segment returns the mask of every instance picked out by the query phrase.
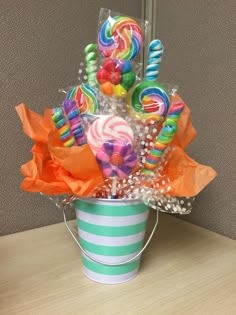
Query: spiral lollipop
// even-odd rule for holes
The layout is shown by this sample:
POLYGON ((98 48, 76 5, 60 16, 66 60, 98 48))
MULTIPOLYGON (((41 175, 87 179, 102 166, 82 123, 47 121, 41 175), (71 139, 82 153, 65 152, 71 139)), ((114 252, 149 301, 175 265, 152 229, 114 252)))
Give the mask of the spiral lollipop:
POLYGON ((114 17, 109 17, 102 25, 98 33, 98 47, 100 51, 104 57, 110 57, 114 58, 119 59, 133 60, 138 54, 142 46, 143 42, 143 33, 141 28, 136 21, 128 17, 120 16, 116 16, 114 17))
POLYGON ((97 92, 92 87, 87 84, 81 84, 83 85, 76 86, 71 89, 68 93, 66 97, 66 99, 73 99, 77 101, 77 104, 79 108, 79 111, 82 116, 86 114, 96 114, 99 108, 99 103, 97 99, 97 92))
POLYGON ((63 107, 70 125, 71 131, 76 141, 76 144, 79 146, 86 144, 86 140, 82 124, 82 119, 81 119, 79 111, 76 104, 76 101, 72 100, 66 100, 63 105, 63 107))
POLYGON ((167 92, 161 85, 157 83, 152 81, 148 81, 144 80, 139 83, 134 89, 131 95, 129 100, 130 108, 130 114, 136 118, 140 119, 144 119, 148 124, 150 120, 151 121, 158 122, 164 119, 168 111, 170 102, 169 97, 167 92))
POLYGON ((97 83, 96 77, 97 67, 97 45, 95 44, 90 44, 86 46, 84 50, 85 56, 86 69, 87 79, 87 83, 92 87, 96 87, 97 83))
POLYGON ((149 47, 148 64, 147 64, 145 76, 146 80, 151 81, 156 81, 158 77, 159 73, 160 64, 161 62, 164 48, 160 40, 156 39, 150 43, 149 47))
POLYGON ((172 141, 177 131, 177 122, 184 108, 184 103, 180 102, 178 102, 173 105, 170 110, 165 121, 161 130, 156 139, 156 141, 149 155, 147 156, 143 171, 152 171, 157 167, 160 160, 165 150, 172 141))
POLYGON ((146 68, 145 79, 138 84, 136 86, 133 90, 131 95, 129 99, 130 113, 134 118, 144 120, 148 125, 151 123, 158 123, 164 119, 169 109, 170 102, 168 94, 166 90, 159 84, 155 82, 159 74, 160 63, 162 58, 163 50, 163 46, 160 40, 156 39, 150 43, 149 48, 149 55, 148 64, 146 68))
POLYGON ((76 141, 75 138, 72 133, 70 127, 67 122, 66 118, 63 112, 63 109, 59 107, 52 109, 52 119, 56 127, 59 131, 60 137, 60 139, 65 147, 70 147, 76 145, 76 141))

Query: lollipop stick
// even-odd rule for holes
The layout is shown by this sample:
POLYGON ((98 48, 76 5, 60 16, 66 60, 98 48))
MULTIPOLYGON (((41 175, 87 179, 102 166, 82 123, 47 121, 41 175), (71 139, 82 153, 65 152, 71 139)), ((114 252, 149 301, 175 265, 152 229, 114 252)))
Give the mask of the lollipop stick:
POLYGON ((113 177, 112 180, 111 196, 111 199, 117 199, 117 177, 113 177))

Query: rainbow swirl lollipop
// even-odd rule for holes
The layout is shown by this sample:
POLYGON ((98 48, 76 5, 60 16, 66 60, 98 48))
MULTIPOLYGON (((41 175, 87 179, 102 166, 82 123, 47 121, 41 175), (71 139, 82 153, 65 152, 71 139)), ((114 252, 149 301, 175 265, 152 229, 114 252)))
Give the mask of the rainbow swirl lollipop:
POLYGON ((104 57, 110 57, 118 59, 122 59, 131 60, 135 58, 138 54, 142 46, 143 42, 143 33, 141 28, 136 21, 128 17, 120 16, 116 16, 112 18, 110 16, 102 25, 98 33, 98 47, 100 51, 104 57))
POLYGON ((96 96, 97 96, 97 92, 91 87, 87 84, 81 84, 83 85, 73 87, 68 93, 66 97, 66 99, 73 99, 77 101, 79 109, 81 115, 88 114, 96 114, 99 108, 99 103, 96 96))
POLYGON ((159 84, 155 82, 151 81, 144 80, 137 85, 136 86, 131 95, 129 101, 131 108, 131 114, 133 113, 135 117, 139 119, 143 119, 147 122, 151 120, 158 122, 164 119, 169 109, 170 102, 169 97, 165 89, 159 84))

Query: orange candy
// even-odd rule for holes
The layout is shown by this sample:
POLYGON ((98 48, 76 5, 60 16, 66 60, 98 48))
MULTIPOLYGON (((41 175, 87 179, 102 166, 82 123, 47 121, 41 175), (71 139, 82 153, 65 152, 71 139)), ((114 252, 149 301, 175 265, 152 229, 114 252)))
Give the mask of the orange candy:
POLYGON ((103 93, 104 94, 109 96, 113 95, 114 91, 113 84, 110 82, 109 81, 105 82, 105 83, 101 85, 101 90, 103 93))

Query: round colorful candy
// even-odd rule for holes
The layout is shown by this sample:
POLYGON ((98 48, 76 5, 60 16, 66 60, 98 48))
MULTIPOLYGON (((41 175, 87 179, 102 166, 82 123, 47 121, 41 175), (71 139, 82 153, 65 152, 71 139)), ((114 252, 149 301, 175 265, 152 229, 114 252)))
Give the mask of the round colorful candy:
POLYGON ((134 84, 136 79, 135 73, 132 70, 130 62, 126 60, 111 59, 109 58, 104 61, 102 68, 99 69, 97 73, 97 80, 100 85, 101 91, 106 95, 110 96, 114 95, 117 97, 125 97, 130 89, 134 84))
POLYGON ((114 139, 110 140, 107 140, 97 152, 96 157, 98 163, 101 167, 104 177, 113 177, 126 178, 131 174, 133 169, 137 163, 138 158, 132 147, 132 144, 128 142, 121 140, 114 139))
POLYGON ((95 155, 99 149, 100 149, 104 142, 115 139, 126 141, 132 144, 134 137, 133 131, 130 126, 123 118, 113 115, 108 115, 106 116, 102 116, 96 119, 91 125, 88 130, 87 137, 87 141, 95 155))
POLYGON ((71 89, 68 93, 66 97, 66 99, 72 99, 76 100, 78 105, 79 109, 81 115, 89 114, 94 115, 92 114, 96 114, 99 109, 99 103, 97 99, 97 92, 92 87, 87 84, 81 84, 83 85, 76 86, 71 89))
POLYGON ((129 101, 131 108, 131 116, 134 112, 136 118, 147 120, 145 121, 153 120, 159 122, 164 119, 169 109, 170 104, 170 100, 166 90, 159 84, 155 82, 144 80, 139 83, 134 89, 130 97, 129 101))
POLYGON ((104 57, 111 57, 119 59, 133 60, 138 54, 142 46, 144 38, 143 37, 143 33, 141 28, 136 21, 128 17, 122 16, 116 16, 114 17, 109 17, 102 25, 98 33, 98 47, 100 51, 104 57))

